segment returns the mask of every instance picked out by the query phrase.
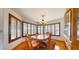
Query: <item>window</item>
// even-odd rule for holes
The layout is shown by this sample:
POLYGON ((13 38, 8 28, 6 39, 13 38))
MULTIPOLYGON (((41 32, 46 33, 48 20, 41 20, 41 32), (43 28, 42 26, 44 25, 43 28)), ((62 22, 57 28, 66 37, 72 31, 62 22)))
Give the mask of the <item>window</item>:
POLYGON ((46 32, 52 33, 52 35, 56 36, 60 36, 60 23, 55 23, 51 24, 43 25, 38 25, 38 33, 43 34, 48 33, 46 32))
POLYGON ((45 25, 44 29, 45 28, 44 34, 45 33, 49 32, 48 31, 47 25, 45 25))
POLYGON ((51 27, 52 31, 51 29, 52 32, 52 35, 54 35, 54 24, 50 25, 53 27, 51 27))
POLYGON ((22 34, 21 29, 21 24, 22 24, 20 20, 14 16, 10 14, 9 15, 9 43, 16 40, 22 36, 22 35, 21 32, 22 34))
POLYGON ((36 34, 36 29, 37 29, 35 24, 30 23, 26 22, 21 23, 23 24, 22 28, 23 27, 22 31, 23 29, 22 34, 24 37, 26 34, 26 37, 29 33, 29 35, 32 34, 36 34))
POLYGON ((48 32, 51 33, 51 25, 48 25, 48 32))
POLYGON ((20 20, 17 20, 17 38, 18 38, 22 36, 21 32, 22 34, 21 27, 22 24, 20 20))
POLYGON ((43 26, 41 26, 41 34, 43 34, 43 26))
POLYGON ((41 32, 40 30, 41 30, 39 25, 38 27, 38 34, 42 33, 41 32))
POLYGON ((27 31, 27 23, 23 23, 23 36, 26 36, 28 32, 27 31))
POLYGON ((55 24, 55 35, 60 35, 59 30, 60 32, 59 26, 60 28, 59 24, 55 24))
POLYGON ((32 26, 32 30, 31 28, 32 32, 32 34, 34 34, 34 30, 33 32, 34 28, 33 26, 35 25, 30 25, 32 26))
POLYGON ((33 29, 35 35, 36 33, 36 25, 34 25, 34 31, 33 29))
POLYGON ((27 23, 23 23, 23 34, 21 35, 25 36, 27 34, 36 34, 36 33, 40 34, 44 34, 48 32, 52 33, 52 35, 54 35, 59 36, 60 34, 60 23, 55 23, 47 25, 38 25, 27 23), (38 32, 37 33, 37 31, 38 31, 38 32))
POLYGON ((31 27, 29 23, 28 26, 28 34, 31 34, 31 27))
POLYGON ((11 40, 16 39, 16 19, 12 18, 11 19, 11 26, 10 24, 11 28, 10 26, 11 36, 11 40))

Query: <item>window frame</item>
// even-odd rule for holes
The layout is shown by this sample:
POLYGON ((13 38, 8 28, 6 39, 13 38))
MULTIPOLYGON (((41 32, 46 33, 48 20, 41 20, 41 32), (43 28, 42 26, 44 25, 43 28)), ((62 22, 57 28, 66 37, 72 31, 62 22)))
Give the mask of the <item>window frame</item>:
POLYGON ((60 23, 54 23, 54 36, 60 36, 60 31, 61 33, 60 28, 60 23), (59 35, 56 35, 56 29, 55 31, 56 27, 55 28, 56 24, 59 24, 59 35))
POLYGON ((10 43, 22 37, 22 21, 20 19, 9 13, 9 31, 8 29, 9 33, 8 31, 9 35, 9 41, 8 42, 10 43), (11 25, 12 19, 10 18, 14 18, 16 21, 16 38, 12 39, 11 38, 11 25), (17 22, 19 21, 21 26, 19 27, 21 27, 20 32, 21 30, 21 33, 19 37, 17 37, 18 35, 18 31, 17 26, 18 28, 18 23, 17 22))
MULTIPOLYGON (((31 23, 24 21, 22 23, 22 37, 26 37, 26 36, 31 34, 35 34, 34 31, 32 33, 32 25, 33 27, 33 31, 34 29, 34 25, 37 26, 36 24, 31 23), (23 36, 23 32, 24 28, 23 27, 23 23, 26 23, 27 25, 27 35, 25 36, 23 36), (30 34, 28 34, 28 24, 30 24, 30 34)), ((36 31, 37 33, 37 29, 36 27, 36 31)))
POLYGON ((41 26, 39 25, 37 25, 37 33, 39 34, 41 34, 41 26), (38 31, 38 26, 40 29, 40 33, 38 31))
POLYGON ((27 36, 26 35, 24 36, 24 26, 23 28, 24 24, 24 23, 27 24, 27 33, 28 35, 28 23, 27 22, 22 22, 22 37, 23 37, 27 36))
MULTIPOLYGON (((41 26, 44 26, 44 30, 46 25, 47 27, 47 32, 49 32, 48 29, 48 25, 50 28, 50 32, 52 32, 52 24, 54 27, 54 34, 51 36, 60 36, 61 31, 60 30, 60 26, 61 28, 60 23, 61 22, 55 23, 42 25, 39 24, 38 26, 40 26, 40 35, 41 33, 41 26), (59 24, 59 35, 54 35, 56 34, 55 25, 58 24, 59 24)), ((45 35, 45 30, 44 33, 45 35)), ((36 28, 38 29, 38 27, 36 28)), ((37 30, 37 31, 38 31, 39 30, 37 30)))

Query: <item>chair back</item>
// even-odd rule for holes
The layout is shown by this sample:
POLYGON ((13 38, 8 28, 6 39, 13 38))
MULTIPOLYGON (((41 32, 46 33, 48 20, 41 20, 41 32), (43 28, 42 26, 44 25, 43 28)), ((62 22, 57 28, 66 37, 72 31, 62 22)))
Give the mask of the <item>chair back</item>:
POLYGON ((29 35, 26 39, 27 47, 28 50, 31 50, 32 48, 32 46, 29 35))

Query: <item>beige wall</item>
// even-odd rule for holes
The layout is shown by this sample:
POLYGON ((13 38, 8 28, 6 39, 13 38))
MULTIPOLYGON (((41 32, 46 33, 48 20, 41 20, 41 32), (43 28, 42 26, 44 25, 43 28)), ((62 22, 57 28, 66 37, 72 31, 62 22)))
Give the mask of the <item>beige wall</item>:
POLYGON ((30 19, 24 17, 21 19, 24 19, 22 20, 30 23, 36 24, 38 23, 32 20, 28 20, 30 19))
POLYGON ((4 44, 4 49, 12 49, 13 48, 23 41, 25 40, 21 38, 11 43, 8 43, 8 21, 9 23, 8 18, 9 20, 8 15, 10 13, 21 20, 22 20, 22 17, 13 11, 9 9, 4 9, 3 12, 3 17, 4 15, 3 20, 3 41, 4 39, 3 43, 4 42, 3 46, 4 44))
MULTIPOLYGON (((0 42, 3 42, 1 43, 0 44, 1 45, 2 43, 3 46, 4 47, 0 49, 11 49, 18 45, 20 43, 24 41, 26 39, 22 38, 21 38, 17 40, 12 42, 13 43, 8 43, 8 22, 9 22, 8 18, 9 20, 8 15, 10 13, 21 20, 23 20, 23 17, 17 13, 15 12, 11 9, 6 8, 6 9, 2 9, 2 10, 0 8, 0 10, 2 13, 0 14, 4 17, 0 17, 2 18, 2 22, 4 22, 0 24, 0 26, 2 26, 2 29, 0 29, 0 30, 4 31, 0 34, 0 42), (3 12, 1 11, 3 10, 3 12), (2 36, 4 37, 1 37, 2 36), (2 40, 3 41, 1 41, 1 40, 2 40)), ((1 18, 0 20, 1 22, 1 18)), ((26 20, 27 22, 27 19, 26 20)), ((0 28, 1 28, 1 27, 0 27, 0 28)))
POLYGON ((0 9, 0 32, 2 32, 3 27, 2 22, 3 24, 3 19, 2 21, 3 17, 3 9, 0 9))
POLYGON ((13 8, 12 10, 19 14, 21 17, 22 15, 22 20, 30 23, 37 24, 37 22, 29 19, 27 16, 27 18, 18 12, 13 8))
POLYGON ((3 9, 1 7, 0 12, 0 50, 3 49, 3 9))

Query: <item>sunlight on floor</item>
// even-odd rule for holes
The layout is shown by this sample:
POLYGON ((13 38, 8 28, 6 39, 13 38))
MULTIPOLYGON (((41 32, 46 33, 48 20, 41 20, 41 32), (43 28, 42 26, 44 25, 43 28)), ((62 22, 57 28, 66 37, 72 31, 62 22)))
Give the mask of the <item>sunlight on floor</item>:
POLYGON ((60 50, 60 47, 57 45, 56 44, 54 50, 60 50))

